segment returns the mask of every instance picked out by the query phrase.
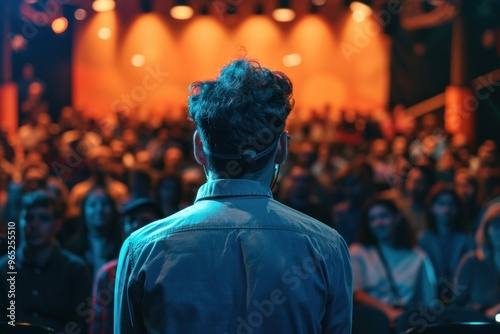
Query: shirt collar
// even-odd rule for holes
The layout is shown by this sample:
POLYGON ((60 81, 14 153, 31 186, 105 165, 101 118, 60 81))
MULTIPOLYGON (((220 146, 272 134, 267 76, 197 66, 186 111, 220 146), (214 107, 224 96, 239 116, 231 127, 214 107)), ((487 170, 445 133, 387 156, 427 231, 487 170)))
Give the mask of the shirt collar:
POLYGON ((219 179, 217 180, 211 180, 204 184, 199 188, 195 202, 206 199, 230 197, 262 196, 272 198, 272 194, 270 189, 258 181, 246 179, 219 179))

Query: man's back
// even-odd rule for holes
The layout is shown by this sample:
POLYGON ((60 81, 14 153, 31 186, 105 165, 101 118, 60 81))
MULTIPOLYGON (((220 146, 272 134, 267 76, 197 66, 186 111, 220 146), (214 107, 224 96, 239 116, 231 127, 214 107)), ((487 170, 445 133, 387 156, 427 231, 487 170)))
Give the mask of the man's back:
POLYGON ((352 275, 348 251, 345 243, 338 233, 321 223, 273 200, 269 188, 256 181, 246 180, 215 180, 201 187, 195 204, 172 216, 149 225, 135 233, 126 241, 120 256, 117 278, 115 317, 115 333, 142 332, 163 333, 351 333, 352 275))

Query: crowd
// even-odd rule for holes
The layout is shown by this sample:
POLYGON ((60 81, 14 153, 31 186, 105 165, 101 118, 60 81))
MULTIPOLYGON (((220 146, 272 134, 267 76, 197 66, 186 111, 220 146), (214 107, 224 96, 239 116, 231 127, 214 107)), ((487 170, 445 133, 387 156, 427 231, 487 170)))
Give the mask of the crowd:
MULTIPOLYGON (((426 115, 420 120, 401 115, 384 123, 359 115, 353 118, 342 114, 340 120, 334 124, 317 115, 306 123, 292 118, 287 127, 291 136, 289 159, 281 168, 273 193, 277 200, 334 228, 342 235, 350 249, 354 280, 355 320, 357 310, 379 312, 387 322, 387 327, 416 326, 419 320, 432 321, 444 311, 433 311, 432 318, 422 316, 422 310, 438 303, 447 309, 465 309, 491 320, 500 310, 500 203, 500 165, 497 144, 491 139, 477 145, 477 151, 462 135, 448 135, 435 115, 426 115)), ((47 325, 66 332, 112 333, 113 325, 113 296, 117 257, 124 239, 140 227, 185 208, 195 201, 197 190, 205 181, 204 171, 195 161, 192 152, 193 125, 189 120, 148 124, 119 113, 111 121, 101 122, 83 117, 77 110, 67 106, 55 123, 46 112, 34 113, 27 123, 21 126, 14 142, 0 133, 0 202, 2 243, 0 308, 7 309, 7 254, 8 222, 15 222, 17 246, 17 319, 47 325)))

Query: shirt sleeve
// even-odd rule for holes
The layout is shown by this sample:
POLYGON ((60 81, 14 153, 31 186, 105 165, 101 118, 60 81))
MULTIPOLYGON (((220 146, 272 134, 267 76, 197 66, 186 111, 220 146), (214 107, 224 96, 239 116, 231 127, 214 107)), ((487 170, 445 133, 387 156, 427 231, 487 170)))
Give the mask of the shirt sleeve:
POLYGON ((339 245, 334 253, 330 258, 332 267, 335 271, 333 276, 332 291, 325 313, 325 316, 322 323, 323 333, 332 333, 351 334, 352 323, 353 283, 352 269, 349 252, 345 241, 339 236, 339 245))
POLYGON ((140 310, 139 300, 134 292, 137 287, 132 283, 135 281, 133 276, 133 256, 132 245, 129 237, 124 243, 121 250, 118 262, 117 270, 116 274, 115 293, 114 322, 114 333, 126 334, 129 333, 145 333, 147 332, 143 325, 141 309, 140 310))

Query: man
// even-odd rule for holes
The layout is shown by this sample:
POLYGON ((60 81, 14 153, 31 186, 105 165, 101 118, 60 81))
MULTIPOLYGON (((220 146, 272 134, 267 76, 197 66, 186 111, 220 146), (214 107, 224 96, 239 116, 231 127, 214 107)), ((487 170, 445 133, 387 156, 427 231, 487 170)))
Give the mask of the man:
MULTIPOLYGON (((92 317, 89 330, 89 334, 113 334, 113 326, 114 292, 117 264, 117 259, 107 262, 98 272, 94 284, 92 295, 92 317)), ((127 237, 136 230, 143 227, 152 222, 161 218, 163 215, 158 205, 152 200, 148 198, 138 198, 127 203, 124 207, 123 211, 124 235, 127 237)))
POLYGON ((125 242, 119 258, 115 296, 115 333, 309 333, 351 333, 352 275, 347 246, 338 233, 323 224, 272 199, 271 188, 277 167, 287 158, 288 142, 285 121, 292 107, 292 84, 283 73, 271 71, 245 59, 239 59, 224 67, 216 81, 196 82, 190 88, 189 113, 197 128, 194 137, 194 155, 205 170, 208 181, 199 189, 195 203, 173 215, 147 226, 131 235, 125 242))
POLYGON ((15 305, 15 322, 25 322, 52 327, 57 331, 86 333, 85 314, 78 311, 90 296, 91 280, 83 260, 59 247, 56 241, 56 233, 61 223, 61 219, 57 202, 52 196, 42 190, 37 190, 24 196, 22 200, 20 220, 20 227, 21 235, 16 236, 15 268, 10 267, 12 258, 7 255, 0 259, 1 279, 0 285, 1 291, 0 308, 4 310, 14 301, 15 305), (15 293, 10 298, 12 287, 14 281, 15 293), (7 278, 15 277, 10 284, 7 278), (12 277, 11 272, 16 272, 12 277))

